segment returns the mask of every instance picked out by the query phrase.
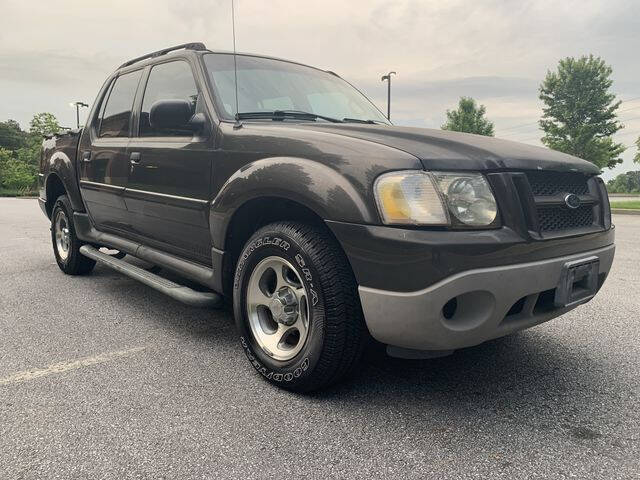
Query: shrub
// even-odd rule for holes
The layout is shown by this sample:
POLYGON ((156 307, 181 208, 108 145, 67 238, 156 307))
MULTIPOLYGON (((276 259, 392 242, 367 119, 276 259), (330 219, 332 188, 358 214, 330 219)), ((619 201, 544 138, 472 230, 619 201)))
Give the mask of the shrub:
POLYGON ((4 149, 0 149, 0 187, 9 190, 16 190, 20 191, 34 188, 36 183, 36 173, 35 168, 22 160, 13 157, 10 151, 4 149))

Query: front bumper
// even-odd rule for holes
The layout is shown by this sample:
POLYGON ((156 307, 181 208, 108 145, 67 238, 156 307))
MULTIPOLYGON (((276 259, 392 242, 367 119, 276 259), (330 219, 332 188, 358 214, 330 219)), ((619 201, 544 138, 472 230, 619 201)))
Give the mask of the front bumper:
POLYGON ((599 260, 598 288, 602 285, 612 265, 615 248, 612 244, 605 247, 580 253, 537 261, 463 271, 443 279, 423 289, 415 291, 392 291, 360 286, 359 293, 367 326, 373 337, 383 343, 402 348, 420 350, 450 350, 470 346, 545 322, 574 308, 554 308, 553 291, 558 285, 563 267, 568 262, 596 256, 599 260), (445 305, 455 297, 456 301, 455 311, 442 312, 445 305))
POLYGON ((495 230, 460 231, 404 228, 373 225, 364 225, 333 221, 325 221, 344 249, 359 285, 377 289, 404 292, 413 292, 424 289, 449 277, 465 271, 534 262, 600 249, 613 244, 615 240, 615 228, 589 233, 582 233, 537 242, 506 226, 495 230))

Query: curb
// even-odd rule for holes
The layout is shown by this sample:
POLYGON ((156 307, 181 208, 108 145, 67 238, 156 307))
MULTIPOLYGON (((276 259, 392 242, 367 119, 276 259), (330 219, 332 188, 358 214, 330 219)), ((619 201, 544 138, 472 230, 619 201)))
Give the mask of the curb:
POLYGON ((0 200, 2 198, 21 199, 37 199, 40 197, 36 196, 0 196, 0 200))
POLYGON ((616 214, 635 215, 640 215, 640 209, 628 209, 615 208, 611 209, 612 214, 616 214))

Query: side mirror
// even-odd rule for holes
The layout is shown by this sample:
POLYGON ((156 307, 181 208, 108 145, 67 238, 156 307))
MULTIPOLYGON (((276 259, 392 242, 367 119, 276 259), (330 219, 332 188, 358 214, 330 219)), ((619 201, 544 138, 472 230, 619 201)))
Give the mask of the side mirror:
POLYGON ((199 132, 203 130, 207 124, 207 118, 204 113, 198 113, 193 115, 189 122, 190 128, 195 132, 199 132))
POLYGON ((204 115, 194 115, 192 102, 184 100, 160 100, 153 103, 149 113, 149 123, 152 129, 157 130, 182 130, 189 131, 200 130, 204 123, 204 115))

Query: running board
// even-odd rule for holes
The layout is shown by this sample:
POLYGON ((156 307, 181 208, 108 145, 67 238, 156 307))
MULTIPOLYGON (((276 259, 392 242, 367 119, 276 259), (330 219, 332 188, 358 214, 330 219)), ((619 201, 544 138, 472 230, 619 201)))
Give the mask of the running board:
POLYGON ((183 303, 197 307, 215 307, 220 305, 222 301, 222 297, 218 294, 213 292, 200 292, 178 284, 124 261, 103 253, 91 246, 84 245, 79 248, 81 254, 130 277, 183 303))

